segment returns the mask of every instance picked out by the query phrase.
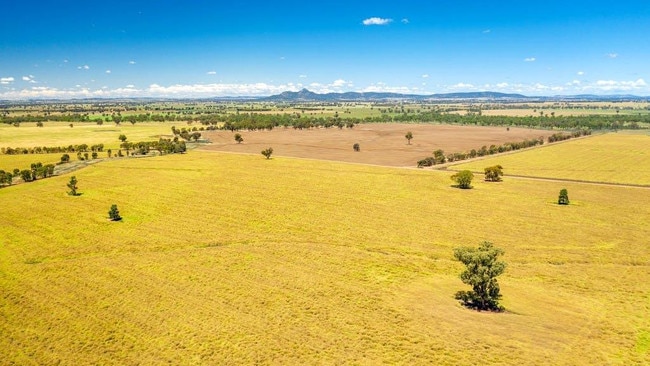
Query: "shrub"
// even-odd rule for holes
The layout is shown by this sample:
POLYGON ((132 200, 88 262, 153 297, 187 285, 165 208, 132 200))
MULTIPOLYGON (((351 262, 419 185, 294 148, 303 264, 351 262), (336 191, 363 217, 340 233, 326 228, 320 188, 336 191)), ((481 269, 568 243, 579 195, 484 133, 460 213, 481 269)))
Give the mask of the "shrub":
POLYGON ((109 213, 109 219, 112 221, 119 221, 122 219, 119 213, 119 211, 116 204, 113 204, 110 209, 108 215, 109 213))
POLYGON ((560 205, 568 205, 569 203, 568 192, 566 189, 562 189, 559 194, 558 203, 560 205))
POLYGON ((455 181, 457 183, 457 187, 463 189, 468 189, 472 188, 471 183, 473 179, 474 176, 472 172, 468 170, 463 170, 451 176, 451 179, 455 181))

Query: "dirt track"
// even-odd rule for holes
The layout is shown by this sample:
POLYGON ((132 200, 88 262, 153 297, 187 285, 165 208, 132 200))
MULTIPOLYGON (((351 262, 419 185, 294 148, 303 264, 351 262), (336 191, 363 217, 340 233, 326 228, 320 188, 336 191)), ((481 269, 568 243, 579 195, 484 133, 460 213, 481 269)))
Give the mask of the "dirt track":
POLYGON ((296 157, 400 167, 415 167, 417 161, 432 155, 433 150, 441 149, 447 153, 464 152, 493 144, 498 145, 508 142, 518 142, 529 139, 552 135, 553 131, 518 128, 492 127, 457 126, 422 124, 360 124, 351 129, 323 128, 304 130, 296 130, 292 128, 279 128, 269 131, 239 131, 245 141, 238 145, 234 139, 234 132, 226 131, 206 131, 203 136, 213 142, 202 149, 230 152, 259 154, 261 150, 272 147, 276 156, 296 157), (408 131, 412 131, 413 137, 410 146, 404 136, 408 131), (354 143, 359 143, 361 152, 353 152, 354 143))

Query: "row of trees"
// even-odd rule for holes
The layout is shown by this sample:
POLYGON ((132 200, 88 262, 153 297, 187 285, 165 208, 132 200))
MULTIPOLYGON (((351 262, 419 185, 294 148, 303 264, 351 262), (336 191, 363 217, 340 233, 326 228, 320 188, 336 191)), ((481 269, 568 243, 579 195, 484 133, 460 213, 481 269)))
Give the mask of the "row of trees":
POLYGON ((67 122, 112 121, 117 124, 126 121, 133 123, 155 121, 174 121, 198 122, 204 125, 212 125, 225 124, 224 129, 241 130, 249 130, 270 129, 280 126, 300 128, 325 127, 351 127, 359 123, 384 123, 395 122, 418 123, 435 123, 492 126, 514 126, 549 129, 566 129, 587 128, 595 130, 604 129, 618 129, 622 128, 639 129, 641 124, 650 124, 650 114, 553 116, 488 116, 477 113, 459 114, 434 110, 415 113, 406 112, 394 115, 384 114, 377 116, 363 118, 341 117, 337 114, 333 116, 311 116, 299 113, 270 114, 266 113, 209 113, 192 116, 173 113, 157 114, 144 113, 124 116, 115 113, 102 119, 91 119, 88 114, 34 115, 8 116, 0 116, 0 122, 17 125, 23 122, 34 122, 57 121, 67 122))
MULTIPOLYGON (((443 151, 439 149, 433 152, 433 156, 422 159, 417 162, 417 166, 421 168, 449 162, 460 161, 468 159, 501 153, 510 151, 514 151, 535 146, 544 144, 544 137, 535 139, 525 140, 521 142, 509 142, 498 146, 493 144, 489 148, 485 145, 478 149, 473 149, 468 152, 454 153, 445 155, 443 151)), ((576 137, 591 135, 591 130, 584 129, 584 130, 575 131, 569 134, 565 133, 557 133, 548 137, 548 143, 565 140, 576 137)))
POLYGON ((17 147, 14 148, 10 147, 6 147, 0 148, 0 153, 8 155, 35 154, 61 153, 89 152, 100 152, 104 151, 104 144, 96 144, 92 145, 84 144, 77 144, 79 145, 57 146, 17 147))

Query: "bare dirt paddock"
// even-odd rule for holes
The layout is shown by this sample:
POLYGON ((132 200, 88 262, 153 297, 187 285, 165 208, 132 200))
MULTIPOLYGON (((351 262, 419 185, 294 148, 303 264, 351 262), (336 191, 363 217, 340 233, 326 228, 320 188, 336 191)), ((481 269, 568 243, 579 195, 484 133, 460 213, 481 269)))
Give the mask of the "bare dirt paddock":
POLYGON ((527 139, 550 136, 554 132, 550 131, 520 128, 490 127, 420 124, 360 124, 351 129, 323 128, 300 130, 279 127, 270 131, 206 131, 203 136, 213 142, 202 149, 228 152, 260 154, 263 149, 272 147, 274 156, 296 157, 390 166, 416 166, 417 161, 432 155, 433 150, 442 149, 445 153, 464 152, 494 144, 498 145, 508 142, 518 142, 527 139), (234 139, 235 133, 240 133, 245 141, 238 145, 234 139), (413 137, 410 145, 406 142, 405 133, 412 131, 413 137), (360 151, 356 153, 353 149, 354 143, 359 143, 360 151))

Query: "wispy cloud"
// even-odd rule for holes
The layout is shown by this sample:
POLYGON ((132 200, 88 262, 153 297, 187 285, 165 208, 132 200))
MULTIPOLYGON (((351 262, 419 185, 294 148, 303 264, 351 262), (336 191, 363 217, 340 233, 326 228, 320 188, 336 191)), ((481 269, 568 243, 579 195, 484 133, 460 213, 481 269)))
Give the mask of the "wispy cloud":
POLYGON ((136 62, 132 60, 130 61, 129 62, 130 65, 135 65, 136 63, 136 62))
POLYGON ((2 84, 4 85, 12 83, 15 79, 12 77, 4 77, 0 78, 0 84, 2 84))
POLYGON ((486 29, 481 32, 484 34, 486 34, 491 33, 491 29, 486 29))
POLYGON ((362 24, 367 26, 372 25, 386 25, 392 22, 394 20, 389 18, 371 17, 364 20, 363 20, 362 24))
POLYGON ((450 86, 447 88, 457 90, 461 89, 466 90, 474 90, 475 88, 474 84, 466 83, 461 82, 450 86))
POLYGON ((404 18, 400 21, 404 24, 409 24, 410 22, 408 18, 404 18))
POLYGON ((428 74, 422 74, 421 77, 424 78, 428 78, 431 76, 428 74))
POLYGON ((529 58, 525 58, 524 61, 527 62, 535 62, 536 60, 536 58, 534 57, 527 57, 529 58))
POLYGON ((209 71, 208 70, 207 75, 215 75, 217 74, 216 71, 209 71))
POLYGON ((606 55, 608 56, 607 57, 614 59, 618 57, 619 55, 616 53, 610 53, 606 55))
POLYGON ((299 78, 307 78, 307 75, 303 74, 299 75, 299 78))
POLYGON ((585 74, 585 72, 583 71, 579 71, 578 70, 577 75, 581 76, 585 74))
POLYGON ((84 65, 82 66, 78 66, 77 69, 82 70, 89 70, 90 68, 90 66, 88 65, 84 65))

